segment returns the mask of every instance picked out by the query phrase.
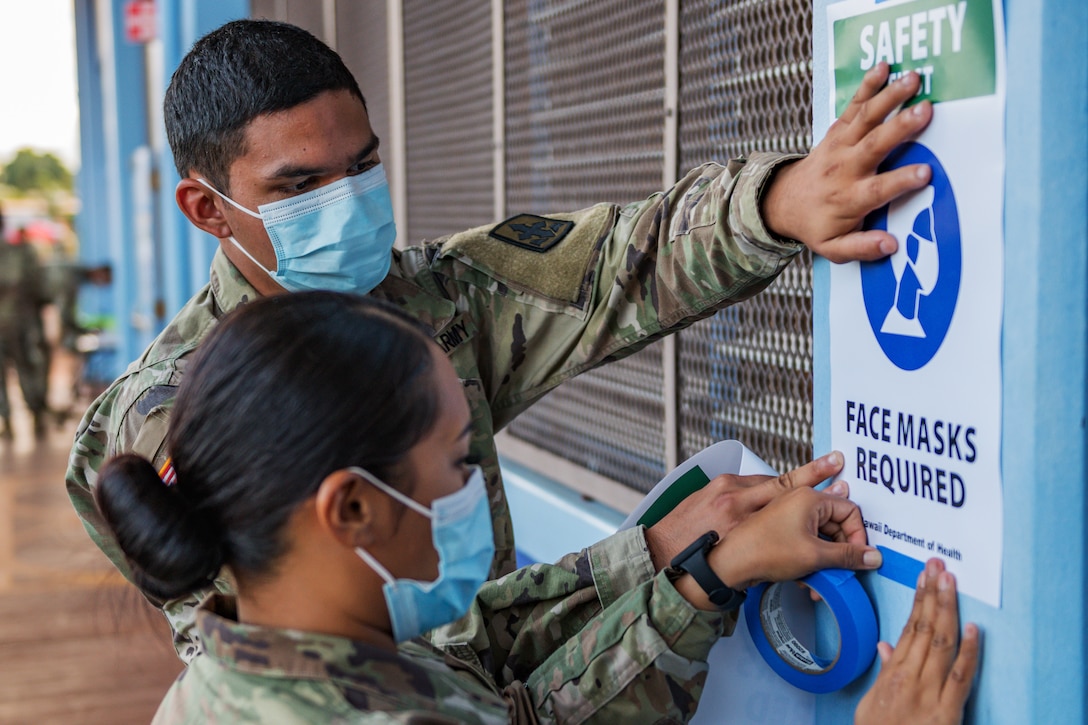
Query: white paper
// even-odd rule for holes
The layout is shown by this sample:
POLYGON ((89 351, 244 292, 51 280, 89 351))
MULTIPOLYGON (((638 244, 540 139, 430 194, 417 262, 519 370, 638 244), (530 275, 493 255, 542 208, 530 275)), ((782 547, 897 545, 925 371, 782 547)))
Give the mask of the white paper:
POLYGON ((923 92, 955 94, 947 82, 994 77, 992 93, 935 101, 932 124, 911 146, 906 160, 892 164, 929 163, 935 171, 931 185, 896 202, 875 218, 898 238, 901 251, 882 263, 832 265, 830 279, 831 443, 846 456, 842 477, 851 483, 851 496, 862 508, 871 542, 921 562, 938 555, 957 576, 959 592, 999 608, 1001 597, 1003 502, 1000 460, 1001 422, 1001 329, 1003 297, 1003 204, 1005 85, 1003 12, 999 1, 962 2, 849 0, 828 7, 830 109, 842 103, 843 89, 836 87, 837 74, 888 56, 908 67, 927 68, 923 92), (965 34, 988 12, 993 16, 992 50, 960 58, 973 40, 965 34))
MULTIPOLYGON (((726 721, 740 725, 763 725, 786 723, 801 725, 815 721, 815 695, 794 687, 778 676, 766 663, 752 641, 742 610, 733 634, 718 641, 712 648, 708 657, 709 670, 706 685, 695 716, 690 722, 694 725, 716 725, 726 721)), ((680 465, 651 490, 642 503, 620 527, 625 529, 635 525, 653 502, 679 478, 698 465, 709 479, 721 474, 758 475, 778 475, 765 462, 736 440, 729 440, 713 444, 680 465)), ((815 628, 814 608, 810 605, 792 607, 787 616, 795 632, 802 632, 811 642, 815 628)), ((692 531, 692 540, 705 532, 692 531)))

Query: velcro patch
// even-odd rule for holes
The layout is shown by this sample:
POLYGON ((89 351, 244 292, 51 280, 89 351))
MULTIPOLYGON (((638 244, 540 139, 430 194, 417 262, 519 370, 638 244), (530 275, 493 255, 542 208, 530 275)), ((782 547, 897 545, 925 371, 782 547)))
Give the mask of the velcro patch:
POLYGON ((529 214, 518 214, 496 225, 489 233, 490 237, 523 249, 540 253, 546 252, 560 242, 574 227, 574 221, 555 219, 529 214))
POLYGON ((599 204, 584 210, 568 213, 557 213, 550 217, 521 214, 494 227, 490 224, 451 235, 442 244, 442 256, 456 258, 466 265, 498 282, 524 292, 583 308, 592 285, 594 255, 610 233, 615 223, 616 206, 609 204, 599 204), (506 242, 491 233, 509 225, 518 218, 562 223, 567 229, 553 240, 556 244, 545 259, 538 249, 506 242))

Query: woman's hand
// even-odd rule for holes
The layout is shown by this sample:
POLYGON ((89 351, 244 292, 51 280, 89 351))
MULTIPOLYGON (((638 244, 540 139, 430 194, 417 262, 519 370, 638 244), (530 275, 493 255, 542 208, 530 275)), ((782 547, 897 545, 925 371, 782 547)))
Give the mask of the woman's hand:
POLYGON ((919 578, 912 612, 895 649, 882 641, 878 646, 882 669, 875 683, 859 704, 855 717, 855 725, 956 725, 962 722, 965 703, 969 694, 977 666, 979 651, 979 630, 974 624, 966 625, 957 655, 958 621, 955 579, 939 559, 931 559, 919 578))
POLYGON ((736 589, 747 587, 766 581, 787 581, 800 578, 814 571, 827 568, 841 568, 855 570, 875 569, 881 565, 882 557, 878 550, 868 545, 864 523, 857 505, 845 498, 845 482, 837 482, 841 496, 800 487, 779 495, 725 536, 723 541, 711 551, 708 560, 723 582, 736 589))
MULTIPOLYGON (((713 529, 723 540, 739 525, 779 496, 799 488, 810 489, 840 472, 843 466, 843 456, 839 451, 833 452, 778 477, 722 475, 715 477, 703 488, 693 493, 680 503, 658 523, 647 529, 646 536, 648 546, 657 570, 661 570, 698 536, 713 529)), ((828 493, 845 497, 849 489, 843 481, 828 488, 828 493)))

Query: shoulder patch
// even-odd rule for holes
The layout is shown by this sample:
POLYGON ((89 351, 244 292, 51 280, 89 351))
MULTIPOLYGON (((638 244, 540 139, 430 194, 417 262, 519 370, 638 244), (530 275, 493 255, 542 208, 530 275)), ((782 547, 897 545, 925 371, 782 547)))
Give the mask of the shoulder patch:
POLYGON ((440 258, 453 258, 500 283, 518 290, 584 309, 594 280, 596 253, 612 232, 616 217, 616 206, 609 204, 599 204, 577 212, 553 214, 547 217, 528 214, 518 214, 495 226, 486 225, 452 235, 443 241, 440 258), (550 250, 545 258, 540 255, 550 250))
POLYGON ((562 240, 574 226, 574 221, 555 219, 529 214, 518 214, 502 222, 491 229, 488 236, 526 250, 541 253, 547 252, 562 240))
POLYGON ((147 416, 154 408, 158 407, 171 398, 176 397, 177 391, 177 386, 171 385, 158 385, 148 389, 136 402, 135 411, 142 416, 147 416))

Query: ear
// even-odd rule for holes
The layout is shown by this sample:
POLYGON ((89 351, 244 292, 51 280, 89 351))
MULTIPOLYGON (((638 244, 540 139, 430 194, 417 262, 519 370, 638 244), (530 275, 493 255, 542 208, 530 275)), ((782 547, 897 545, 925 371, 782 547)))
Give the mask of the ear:
POLYGON ((353 548, 360 546, 366 548, 385 541, 392 532, 389 525, 392 518, 389 508, 389 497, 351 471, 344 469, 329 474, 320 484, 315 500, 315 512, 319 526, 346 547, 353 548))
POLYGON ((194 226, 220 239, 232 236, 232 231, 229 223, 223 214, 221 207, 222 202, 215 193, 193 178, 185 178, 180 181, 175 192, 176 203, 182 212, 194 226))

